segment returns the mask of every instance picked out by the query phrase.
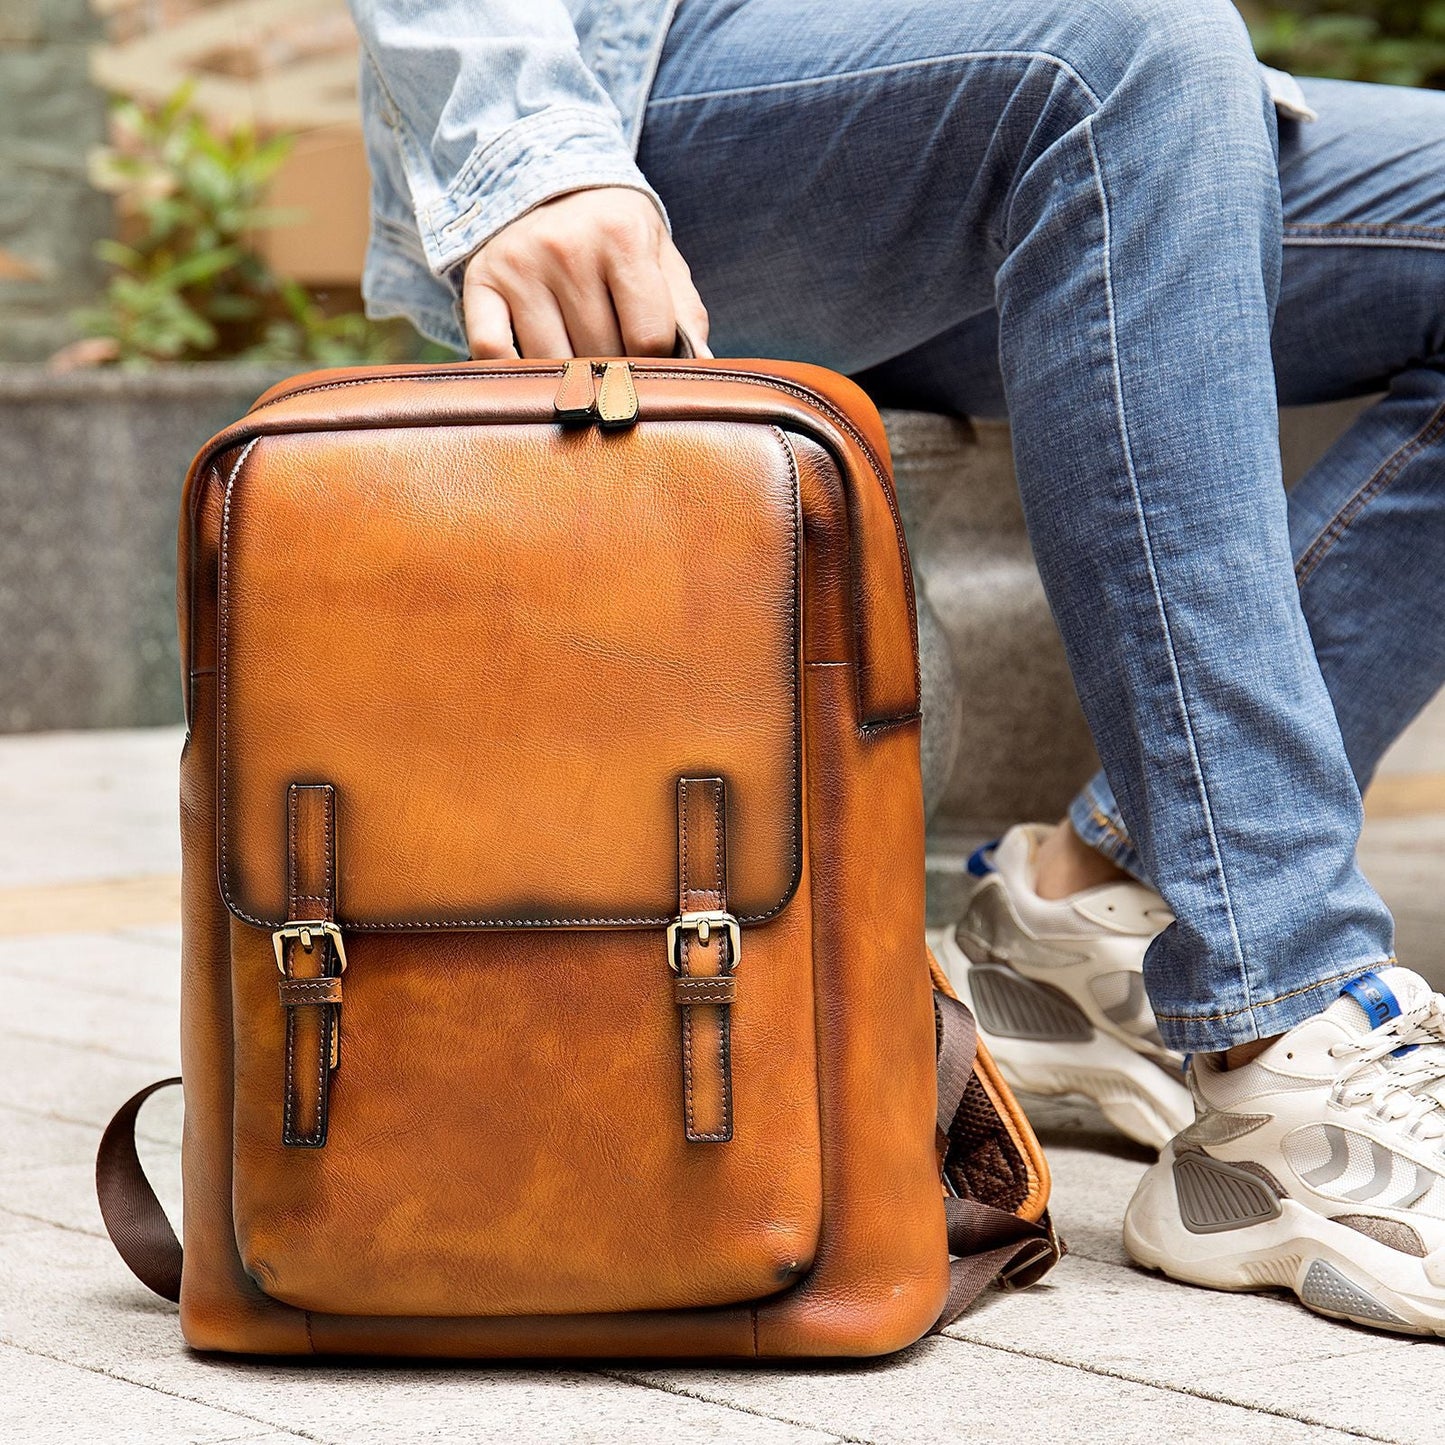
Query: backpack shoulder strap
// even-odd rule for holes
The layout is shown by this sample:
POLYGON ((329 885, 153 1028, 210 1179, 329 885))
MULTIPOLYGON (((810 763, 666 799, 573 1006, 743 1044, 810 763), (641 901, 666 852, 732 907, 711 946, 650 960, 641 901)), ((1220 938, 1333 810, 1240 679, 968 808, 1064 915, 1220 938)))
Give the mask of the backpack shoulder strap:
POLYGON ((108 1232, 125 1265, 153 1292, 171 1301, 179 1301, 182 1269, 182 1247, 141 1165, 136 1146, 136 1123, 141 1106, 157 1091, 182 1083, 178 1076, 158 1081, 139 1091, 120 1108, 102 1135, 96 1159, 96 1187, 101 1213, 108 1232))
POLYGON ((942 1144, 946 1223, 950 1256, 950 1290, 942 1313, 933 1328, 935 1332, 956 1321, 989 1285, 996 1281, 1006 1289, 1022 1289, 1038 1281, 1063 1256, 1064 1248, 1045 1209, 1036 1221, 956 1193, 952 1182, 961 1172, 949 1167, 977 1142, 969 1136, 962 1104, 976 1067, 978 1051, 977 1027, 969 1008, 949 993, 935 989, 934 998, 938 1055, 938 1130, 942 1144))

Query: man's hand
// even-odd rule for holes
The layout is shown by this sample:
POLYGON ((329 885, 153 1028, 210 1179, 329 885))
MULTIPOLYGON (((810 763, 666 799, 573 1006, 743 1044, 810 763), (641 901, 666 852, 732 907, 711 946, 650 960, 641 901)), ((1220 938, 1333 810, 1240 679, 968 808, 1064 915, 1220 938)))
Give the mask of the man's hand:
POLYGON ((499 231, 469 259, 464 274, 463 307, 470 354, 475 358, 606 356, 672 354, 678 322, 701 348, 708 332, 707 312, 652 200, 637 190, 613 186, 571 192, 539 205, 499 231))

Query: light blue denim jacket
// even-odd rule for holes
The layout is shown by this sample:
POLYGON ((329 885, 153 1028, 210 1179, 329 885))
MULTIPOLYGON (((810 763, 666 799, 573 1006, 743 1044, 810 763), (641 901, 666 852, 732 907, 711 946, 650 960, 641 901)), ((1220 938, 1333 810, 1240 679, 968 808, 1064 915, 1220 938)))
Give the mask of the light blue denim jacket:
MULTIPOLYGON (((543 200, 584 187, 622 185, 643 191, 667 214, 634 160, 648 94, 677 0, 349 0, 362 43, 360 86, 366 143, 372 174, 372 227, 362 288, 370 316, 407 318, 424 334, 463 353, 466 349, 459 308, 462 263, 492 235, 543 200)), ((1301 91, 1290 77, 1266 71, 1276 101, 1287 113, 1309 115, 1301 91)))
POLYGON ((365 138, 372 174, 372 226, 363 287, 370 316, 404 316, 435 341, 466 351, 459 313, 461 264, 486 240, 515 218, 550 197, 588 186, 621 185, 641 190, 663 208, 635 162, 643 110, 676 0, 349 0, 362 45, 360 84, 365 138))

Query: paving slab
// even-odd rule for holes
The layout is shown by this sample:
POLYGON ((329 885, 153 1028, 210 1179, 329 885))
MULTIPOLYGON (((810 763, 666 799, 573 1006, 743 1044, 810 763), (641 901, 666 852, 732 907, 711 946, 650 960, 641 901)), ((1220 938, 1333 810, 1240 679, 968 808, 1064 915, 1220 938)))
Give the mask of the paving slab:
POLYGON ((0 1105, 0 1159, 4 1159, 4 1171, 0 1175, 0 1203, 4 1203, 7 1186, 21 1174, 58 1165, 79 1165, 93 1162, 99 1131, 79 1121, 62 1119, 0 1105))
MULTIPOLYGON (((169 1067, 178 1055, 178 1024, 173 1004, 121 994, 108 987, 103 991, 79 987, 60 970, 52 970, 49 976, 11 975, 2 982, 7 1018, 5 1033, 15 1037, 87 1051, 103 1047, 116 1058, 162 1069, 169 1067)), ((157 970, 176 971, 176 963, 155 949, 148 950, 157 959, 157 970)))
POLYGON ((906 1445, 943 1441, 1007 1442, 1046 1440, 1053 1445, 1155 1445, 1160 1440, 1228 1442, 1233 1445, 1291 1445, 1295 1442, 1342 1442, 1355 1437, 1288 1418, 1111 1377, 1101 1372, 1055 1364, 1020 1353, 945 1337, 926 1341, 895 1361, 845 1368, 806 1368, 791 1373, 691 1370, 629 1372, 625 1375, 705 1399, 759 1409, 785 1409, 791 1418, 815 1422, 846 1440, 906 1445))
POLYGON ((0 818, 13 819, 16 826, 0 829, 0 881, 7 887, 69 879, 82 880, 179 872, 177 780, 183 730, 176 727, 119 731, 6 736, 0 749, 0 818))
POLYGON ((267 1432, 248 1416, 165 1393, 0 1344, 0 1379, 6 1383, 0 1394, 0 1438, 30 1445, 65 1445, 105 1441, 109 1445, 208 1445, 265 1439, 276 1445, 306 1438, 292 1433, 267 1432))
MULTIPOLYGON (((124 1099, 159 1076, 179 1073, 177 1040, 169 1057, 161 1060, 133 1058, 119 1051, 109 1039, 90 1048, 33 1036, 0 1027, 0 1104, 44 1116, 82 1121, 94 1125, 98 1133, 124 1099)), ((147 1128, 150 1109, 141 1117, 147 1128)))
POLYGON ((142 929, 0 936, 0 990, 6 990, 8 979, 52 980, 60 978, 72 987, 79 986, 93 994, 134 998, 176 1009, 180 995, 180 929, 142 929), (65 937, 63 959, 57 959, 55 937, 65 937))
POLYGON ((650 1439, 741 1442, 745 1445, 826 1445, 837 1436, 752 1409, 630 1386, 601 1373, 573 1369, 533 1370, 486 1366, 430 1366, 295 1362, 262 1363, 197 1356, 181 1346, 175 1307, 148 1296, 131 1281, 105 1239, 54 1230, 9 1237, 0 1259, 0 1321, 0 1333, 31 1359, 63 1360, 84 1372, 98 1372, 165 1397, 197 1401, 283 1432, 338 1445, 389 1445, 398 1441, 617 1442, 650 1439), (15 1308, 16 1289, 27 1287, 26 1308, 15 1308))
MULTIPOLYGON (((913 1441, 1210 1442, 1383 1440, 1445 1445, 1438 1394, 1445 1358, 1439 1347, 1324 1322, 1282 1296, 1231 1296, 1189 1289, 1132 1268, 1119 1241, 1123 1208, 1149 1157, 1079 1101, 1026 1101, 1052 1160, 1057 1218, 1073 1252, 1042 1288, 1017 1296, 991 1294, 947 1334, 886 1363, 785 1369, 432 1367, 243 1362, 196 1357, 182 1346, 174 1307, 151 1297, 130 1277, 104 1237, 93 1192, 93 1146, 117 1103, 177 1063, 179 932, 174 919, 154 918, 107 931, 99 886, 174 874, 176 732, 0 740, 0 907, 48 887, 83 889, 91 911, 64 932, 0 931, 0 1343, 0 1440, 59 1440, 47 1402, 66 1399, 65 1441, 493 1441, 913 1441)), ((1427 970, 1445 977, 1445 897, 1437 884, 1445 818, 1410 815, 1371 820, 1368 863, 1417 935, 1427 970)), ((155 1099, 141 1116, 141 1155, 175 1218, 179 1207, 180 1100, 173 1094, 155 1099)))
POLYGON ((1324 1417, 1361 1435, 1419 1445, 1441 1445, 1445 1440, 1445 1399, 1440 1388, 1444 1369, 1439 1341, 1381 1344, 1365 1331, 1356 1331, 1360 1348, 1345 1358, 1309 1360, 1267 1369, 1250 1366, 1237 1370, 1230 1386, 1237 1395, 1268 1399, 1275 1409, 1324 1417))

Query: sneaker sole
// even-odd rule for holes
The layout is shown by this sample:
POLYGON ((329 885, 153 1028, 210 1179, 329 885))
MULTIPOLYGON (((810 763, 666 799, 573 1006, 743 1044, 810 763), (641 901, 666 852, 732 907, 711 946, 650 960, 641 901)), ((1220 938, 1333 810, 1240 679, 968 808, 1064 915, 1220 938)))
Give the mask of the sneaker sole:
POLYGON ((1123 1245, 1135 1263, 1182 1282, 1229 1292, 1288 1290, 1311 1312, 1377 1330, 1421 1336, 1445 1336, 1445 1290, 1431 1284, 1421 1259, 1387 1247, 1288 1198, 1279 1200, 1279 1216, 1266 1221, 1196 1233, 1184 1224, 1175 1183, 1173 1149, 1168 1149, 1144 1175, 1125 1214, 1123 1245))
MULTIPOLYGON (((1129 1138, 1157 1151, 1195 1119, 1193 1104, 1187 1088, 1133 1048, 1094 1025, 1088 1040, 1032 1039, 993 1034, 980 1024, 979 1032, 1006 1081, 1015 1091, 1045 1097, 1081 1096, 1096 1105, 1107 1120, 1129 1138)), ((934 948, 942 967, 964 1002, 974 1006, 968 978, 971 960, 954 938, 953 929, 945 929, 934 948)))

